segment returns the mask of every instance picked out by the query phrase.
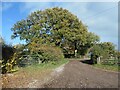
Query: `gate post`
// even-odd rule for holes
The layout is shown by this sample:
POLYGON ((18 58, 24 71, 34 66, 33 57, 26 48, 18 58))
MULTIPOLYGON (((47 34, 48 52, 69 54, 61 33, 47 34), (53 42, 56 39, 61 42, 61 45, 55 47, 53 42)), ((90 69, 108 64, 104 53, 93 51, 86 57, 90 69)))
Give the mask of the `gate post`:
POLYGON ((97 64, 98 64, 102 63, 100 61, 100 57, 98 57, 97 60, 97 64))

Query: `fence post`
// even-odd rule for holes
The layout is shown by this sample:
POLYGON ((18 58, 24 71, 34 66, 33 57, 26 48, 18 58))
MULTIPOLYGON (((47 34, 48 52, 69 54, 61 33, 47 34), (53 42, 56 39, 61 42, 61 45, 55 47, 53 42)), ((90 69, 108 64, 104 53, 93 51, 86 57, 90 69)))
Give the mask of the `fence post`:
POLYGON ((100 57, 98 57, 97 60, 97 64, 100 64, 100 57))

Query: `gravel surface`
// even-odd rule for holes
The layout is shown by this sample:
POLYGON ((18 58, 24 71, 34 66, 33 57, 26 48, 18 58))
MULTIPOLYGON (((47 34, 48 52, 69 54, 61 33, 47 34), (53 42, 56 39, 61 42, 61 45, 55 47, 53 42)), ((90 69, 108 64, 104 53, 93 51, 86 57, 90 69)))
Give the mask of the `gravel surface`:
POLYGON ((61 72, 58 76, 56 71, 56 75, 54 72, 54 75, 48 82, 43 85, 44 88, 118 88, 118 74, 117 72, 113 72, 107 71, 101 69, 97 69, 90 65, 82 63, 81 61, 77 60, 71 60, 69 63, 64 66, 64 68, 59 68, 57 71, 61 72))

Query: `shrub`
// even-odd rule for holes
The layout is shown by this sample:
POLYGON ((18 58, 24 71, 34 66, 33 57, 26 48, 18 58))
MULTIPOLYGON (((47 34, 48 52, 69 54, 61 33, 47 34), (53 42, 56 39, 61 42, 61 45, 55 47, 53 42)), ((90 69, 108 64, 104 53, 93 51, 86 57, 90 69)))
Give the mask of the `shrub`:
POLYGON ((95 65, 97 62, 97 58, 99 57, 103 60, 109 59, 108 60, 112 57, 110 56, 113 56, 114 55, 114 49, 110 49, 114 47, 112 45, 110 46, 111 45, 106 45, 106 42, 104 46, 104 43, 101 44, 97 44, 92 47, 91 52, 91 59, 95 65), (113 55, 112 55, 112 54, 113 54, 113 55))
POLYGON ((14 65, 15 67, 18 63, 20 59, 19 60, 20 56, 21 58, 22 50, 21 51, 19 46, 19 48, 17 47, 15 47, 5 44, 6 43, 2 44, 2 60, 0 60, 0 62, 2 70, 3 75, 5 73, 14 71, 14 65))
POLYGON ((91 59, 94 64, 98 63, 97 62, 97 58, 100 56, 101 56, 102 51, 100 46, 98 45, 94 45, 91 51, 91 59))
POLYGON ((62 60, 64 57, 64 56, 60 48, 58 47, 53 46, 44 44, 37 44, 37 46, 33 47, 32 45, 32 48, 30 44, 29 48, 31 55, 32 59, 33 57, 34 62, 38 62, 36 63, 41 62, 44 63, 42 62, 56 61, 62 60), (34 59, 35 58, 37 59, 34 59))
POLYGON ((19 60, 18 64, 20 65, 18 66, 22 66, 29 65, 39 63, 39 64, 42 63, 46 63, 51 61, 55 61, 56 62, 64 58, 64 56, 60 48, 59 47, 51 46, 53 45, 41 44, 34 44, 36 43, 32 44, 34 43, 30 44, 26 47, 28 47, 28 50, 29 54, 24 56, 24 57, 19 58, 22 60, 19 60))
POLYGON ((107 59, 109 56, 109 52, 108 54, 107 50, 103 49, 100 45, 94 45, 91 51, 91 59, 94 65, 95 64, 97 63, 97 58, 100 57, 103 59, 107 59))
POLYGON ((13 65, 14 61, 11 61, 11 59, 14 54, 15 50, 12 46, 4 44, 2 44, 2 61, 1 59, 2 66, 1 64, 2 72, 3 74, 9 71, 13 68, 14 64, 13 65))
POLYGON ((120 60, 120 51, 118 51, 117 54, 117 59, 120 60))

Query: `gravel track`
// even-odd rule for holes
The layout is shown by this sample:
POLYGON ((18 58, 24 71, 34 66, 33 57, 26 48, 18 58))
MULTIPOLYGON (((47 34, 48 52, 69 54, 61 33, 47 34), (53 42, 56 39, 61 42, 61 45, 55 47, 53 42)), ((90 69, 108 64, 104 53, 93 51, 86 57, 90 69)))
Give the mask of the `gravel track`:
MULTIPOLYGON (((44 88, 118 88, 118 73, 116 72, 111 72, 100 69, 97 69, 92 66, 81 62, 82 61, 76 60, 71 60, 69 63, 64 66, 64 70, 62 70, 61 74, 59 76, 55 75, 57 76, 52 77, 52 79, 48 81, 48 82, 43 85, 44 88)), ((55 73, 57 74, 57 72, 55 73)))

